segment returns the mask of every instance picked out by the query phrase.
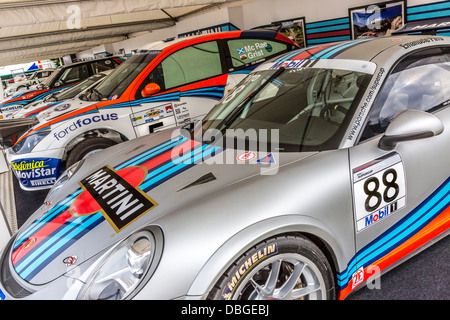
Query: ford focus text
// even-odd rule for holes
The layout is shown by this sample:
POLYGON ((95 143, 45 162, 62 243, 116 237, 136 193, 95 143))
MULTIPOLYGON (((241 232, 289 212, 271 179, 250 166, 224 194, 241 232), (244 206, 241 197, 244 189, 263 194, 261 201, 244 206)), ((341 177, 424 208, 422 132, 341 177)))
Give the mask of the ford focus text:
POLYGON ((328 44, 288 53, 262 65, 237 86, 196 126, 178 127, 135 139, 105 150, 72 165, 54 185, 43 204, 4 248, 0 262, 0 291, 5 299, 334 299, 343 299, 366 283, 373 275, 380 275, 434 242, 449 234, 450 153, 447 147, 450 143, 450 39, 437 36, 397 36, 328 44))
POLYGON ((149 44, 144 47, 115 70, 80 103, 68 103, 54 109, 25 133, 12 136, 12 148, 7 149, 7 158, 22 188, 26 190, 35 190, 49 188, 59 176, 61 168, 69 167, 78 161, 98 151, 119 143, 201 118, 222 98, 225 93, 245 77, 248 73, 265 60, 290 51, 296 47, 290 39, 274 31, 233 31, 149 44))

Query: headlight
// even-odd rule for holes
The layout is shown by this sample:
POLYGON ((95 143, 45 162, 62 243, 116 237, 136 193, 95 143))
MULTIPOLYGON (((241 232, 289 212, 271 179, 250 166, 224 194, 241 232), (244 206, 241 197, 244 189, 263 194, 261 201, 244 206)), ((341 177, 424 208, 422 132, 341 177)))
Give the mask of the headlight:
POLYGON ((40 132, 30 135, 23 139, 12 147, 12 150, 17 154, 22 154, 31 152, 37 144, 45 138, 50 132, 51 131, 42 131, 44 132, 40 132))
POLYGON ((75 163, 74 163, 74 164, 63 172, 53 185, 46 197, 45 202, 47 202, 56 191, 62 188, 65 184, 79 169, 83 164, 84 163, 84 159, 83 159, 75 163))
POLYGON ((111 251, 98 265, 94 270, 79 294, 78 299, 89 300, 116 300, 125 299, 135 292, 148 272, 154 260, 156 248, 155 239, 149 231, 144 230, 137 233, 124 240, 111 251))

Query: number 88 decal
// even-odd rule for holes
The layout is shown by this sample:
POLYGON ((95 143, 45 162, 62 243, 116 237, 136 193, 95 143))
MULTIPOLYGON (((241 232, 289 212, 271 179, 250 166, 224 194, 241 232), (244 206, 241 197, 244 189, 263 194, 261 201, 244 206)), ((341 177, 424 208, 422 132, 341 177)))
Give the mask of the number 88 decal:
POLYGON ((390 168, 384 172, 382 178, 382 182, 384 189, 383 195, 379 192, 380 186, 380 180, 376 177, 371 177, 366 180, 364 184, 364 192, 367 196, 365 203, 365 208, 367 212, 371 212, 377 209, 380 205, 382 201, 388 203, 396 199, 400 191, 399 185, 396 183, 397 179, 397 172, 394 168, 390 168), (376 201, 374 205, 370 205, 375 197, 376 201))

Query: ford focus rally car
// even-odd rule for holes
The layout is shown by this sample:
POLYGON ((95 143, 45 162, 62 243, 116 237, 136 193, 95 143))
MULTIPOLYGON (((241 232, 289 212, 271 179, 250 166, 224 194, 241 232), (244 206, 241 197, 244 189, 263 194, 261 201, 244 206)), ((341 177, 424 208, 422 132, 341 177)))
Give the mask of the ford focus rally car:
POLYGON ((41 83, 35 86, 31 86, 28 90, 20 92, 14 95, 9 99, 5 100, 0 103, 0 119, 4 119, 10 114, 22 109, 24 106, 34 102, 39 101, 50 95, 66 89, 97 73, 115 68, 123 62, 123 59, 118 57, 108 57, 98 59, 74 63, 60 67, 41 83))
POLYGON ((99 150, 104 149, 112 145, 157 131, 202 118, 228 90, 245 77, 249 72, 266 59, 291 51, 296 46, 290 39, 274 31, 233 31, 149 44, 115 70, 80 103, 74 104, 68 103, 56 108, 21 136, 13 137, 14 145, 7 150, 7 158, 23 189, 30 190, 49 188, 59 176, 61 167, 67 167, 99 150))
POLYGON ((450 142, 450 38, 418 35, 368 39, 328 44, 292 52, 261 65, 232 91, 195 127, 179 127, 136 139, 100 152, 71 166, 53 187, 42 205, 4 248, 0 262, 0 291, 6 299, 343 299, 372 279, 449 233, 450 154, 446 147, 450 142))

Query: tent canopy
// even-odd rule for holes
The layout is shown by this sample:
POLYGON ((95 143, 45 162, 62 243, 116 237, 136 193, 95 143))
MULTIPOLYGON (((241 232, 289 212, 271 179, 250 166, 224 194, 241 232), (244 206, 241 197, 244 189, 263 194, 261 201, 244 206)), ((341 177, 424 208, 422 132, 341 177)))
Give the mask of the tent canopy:
POLYGON ((77 0, 0 0, 0 66, 3 66, 58 57, 79 52, 96 46, 128 39, 130 34, 175 26, 177 20, 207 10, 211 10, 238 0, 77 0))

